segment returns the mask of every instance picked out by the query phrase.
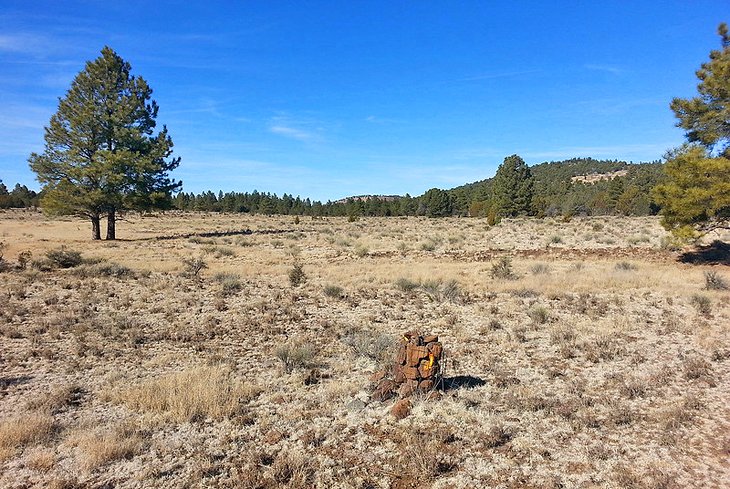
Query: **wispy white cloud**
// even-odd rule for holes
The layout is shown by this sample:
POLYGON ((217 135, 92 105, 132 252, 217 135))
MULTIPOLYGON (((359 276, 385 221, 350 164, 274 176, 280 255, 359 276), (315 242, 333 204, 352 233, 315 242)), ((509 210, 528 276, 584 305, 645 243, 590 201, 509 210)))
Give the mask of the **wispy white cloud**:
POLYGON ((383 125, 392 124, 401 124, 405 122, 405 121, 397 119, 377 116, 371 115, 367 117, 366 116, 365 121, 374 124, 379 124, 383 125))
POLYGON ((617 75, 624 73, 625 69, 621 67, 616 65, 602 64, 585 64, 584 67, 585 69, 593 71, 600 71, 609 73, 617 75))
POLYGON ((269 131, 275 134, 281 135, 286 137, 304 142, 311 142, 318 139, 318 135, 308 131, 292 127, 281 125, 274 125, 269 127, 269 131))

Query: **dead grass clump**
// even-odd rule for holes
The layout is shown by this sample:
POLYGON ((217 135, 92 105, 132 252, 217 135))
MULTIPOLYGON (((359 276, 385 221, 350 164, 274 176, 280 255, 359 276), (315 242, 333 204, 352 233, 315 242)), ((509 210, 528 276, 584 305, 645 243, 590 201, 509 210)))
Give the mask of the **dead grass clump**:
POLYGON ((361 329, 353 328, 344 332, 341 337, 340 341, 351 348, 360 356, 372 359, 379 365, 386 366, 394 360, 396 351, 397 343, 394 338, 389 335, 379 333, 369 329, 361 329))
POLYGON ((615 264, 615 270, 620 271, 634 271, 638 270, 638 266, 632 263, 626 261, 622 261, 615 264))
POLYGON ((155 414, 179 423, 200 420, 207 418, 218 420, 231 417, 241 412, 242 404, 252 399, 261 392, 257 386, 237 380, 229 370, 221 366, 206 366, 192 368, 184 371, 156 378, 136 386, 118 391, 111 394, 112 399, 124 404, 133 410, 155 414))
POLYGON ((584 351, 587 359, 592 362, 596 363, 602 360, 605 361, 611 360, 623 353, 623 349, 620 341, 618 335, 614 334, 603 334, 584 344, 584 351))
POLYGON ((49 439, 53 432, 54 424, 53 417, 48 413, 31 413, 0 421, 0 460, 4 460, 13 456, 16 450, 28 445, 41 443, 49 439))
POLYGON ((50 471, 56 464, 56 456, 54 450, 42 447, 37 447, 26 452, 25 457, 25 465, 29 468, 36 471, 45 473, 50 471))
POLYGON ((698 413, 705 405, 700 398, 693 394, 688 394, 679 402, 662 411, 659 415, 658 421, 663 430, 670 432, 675 430, 683 426, 689 425, 696 417, 698 413))
POLYGON ((542 263, 538 263, 534 265, 530 268, 530 269, 533 275, 545 275, 550 273, 550 267, 546 264, 542 263))
POLYGON ((702 357, 694 355, 696 356, 690 356, 685 359, 683 363, 683 371, 685 378, 689 380, 704 379, 711 379, 712 367, 710 363, 702 357))
POLYGON ((437 436, 433 433, 427 433, 417 430, 401 434, 395 439, 398 450, 395 465, 399 469, 396 483, 393 487, 423 487, 419 484, 424 484, 446 474, 450 473, 458 468, 455 455, 455 447, 451 446, 453 442, 453 436, 437 436))
POLYGON ((281 452, 271 466, 271 476, 278 487, 285 486, 292 489, 298 488, 307 489, 314 486, 314 479, 316 472, 316 468, 313 463, 311 458, 307 458, 305 454, 295 453, 281 452))
POLYGON ((36 398, 31 400, 27 403, 27 407, 31 410, 37 410, 55 414, 67 407, 79 403, 81 397, 85 392, 78 384, 68 384, 56 388, 36 398))
POLYGON ((77 447, 79 451, 78 459, 80 464, 85 470, 92 471, 102 466, 117 460, 130 459, 141 450, 143 443, 143 438, 138 430, 127 424, 122 424, 102 433, 90 432, 75 436, 72 441, 77 447))
POLYGON ((221 295, 226 296, 234 295, 242 289, 242 285, 241 280, 239 275, 234 273, 219 273, 214 276, 215 280, 221 284, 221 295))

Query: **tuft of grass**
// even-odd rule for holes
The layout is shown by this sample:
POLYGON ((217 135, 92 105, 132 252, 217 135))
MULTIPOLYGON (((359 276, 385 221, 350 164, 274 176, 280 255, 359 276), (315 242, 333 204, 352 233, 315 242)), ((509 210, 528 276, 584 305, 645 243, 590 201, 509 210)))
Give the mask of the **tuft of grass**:
POLYGON ((340 298, 344 297, 344 290, 341 286, 335 285, 325 285, 323 289, 325 296, 332 298, 340 299, 340 298))
POLYGON ((561 236, 559 235, 554 235, 550 237, 549 242, 552 244, 559 244, 563 242, 563 240, 561 236))
POLYGON ((227 273, 223 272, 215 275, 215 280, 220 283, 222 288, 221 293, 225 296, 232 295, 238 292, 242 289, 242 285, 239 274, 227 273))
POLYGON ((638 266, 632 263, 626 261, 622 261, 615 264, 615 270, 620 271, 634 271, 638 270, 638 266))
POLYGON ((712 270, 704 272, 705 282, 705 290, 728 290, 728 284, 724 279, 717 271, 712 270))
POLYGON ((34 444, 39 444, 49 439, 53 432, 54 424, 53 417, 48 413, 39 412, 26 414, 0 421, 0 461, 10 458, 15 454, 18 449, 34 444))
POLYGON ((712 303, 709 297, 702 295, 698 294, 694 294, 690 299, 690 303, 695 307, 700 314, 707 315, 711 314, 712 310, 712 303))
POLYGON ((542 263, 538 263, 534 265, 530 269, 533 275, 542 275, 549 274, 550 272, 550 267, 546 264, 542 263))
POLYGON ((399 278, 395 283, 396 287, 403 292, 411 292, 419 287, 419 283, 406 278, 399 278))
POLYGON ((80 453, 79 461, 82 467, 88 471, 92 471, 113 461, 124 459, 130 459, 140 451, 143 439, 139 431, 127 424, 122 424, 111 430, 101 433, 90 432, 76 437, 75 441, 80 453))
POLYGON ((112 400, 125 405, 133 410, 156 415, 179 423, 196 421, 207 419, 220 420, 233 417, 241 411, 242 403, 252 399, 260 393, 259 388, 252 384, 243 382, 233 376, 229 369, 219 366, 190 367, 190 369, 156 378, 128 388, 110 393, 112 400))
POLYGON ((289 373, 298 368, 306 368, 315 366, 314 360, 316 353, 313 347, 307 344, 288 343, 277 348, 275 352, 275 355, 282 363, 286 372, 289 373))
POLYGON ((550 320, 550 313, 548 309, 543 306, 535 306, 528 311, 528 315, 534 324, 544 324, 550 320))

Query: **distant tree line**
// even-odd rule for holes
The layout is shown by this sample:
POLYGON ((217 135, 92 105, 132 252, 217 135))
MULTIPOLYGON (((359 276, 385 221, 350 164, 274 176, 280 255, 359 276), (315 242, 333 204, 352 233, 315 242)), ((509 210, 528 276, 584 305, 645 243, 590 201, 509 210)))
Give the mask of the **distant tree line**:
MULTIPOLYGON (((267 215, 336 216, 366 217, 371 216, 422 216, 435 217, 458 216, 488 217, 492 220, 523 215, 539 216, 576 215, 650 215, 658 213, 659 207, 651 198, 651 191, 660 181, 663 165, 659 162, 634 164, 613 160, 597 160, 590 158, 579 158, 555 162, 548 162, 528 167, 518 155, 511 155, 500 166, 495 177, 447 190, 434 188, 417 197, 410 196, 382 198, 376 196, 333 202, 321 202, 286 194, 280 195, 264 192, 217 192, 207 191, 200 193, 180 192, 172 196, 171 207, 178 210, 193 211, 263 214, 267 215), (570 180, 575 176, 612 173, 625 170, 627 175, 588 183, 570 180)), ((18 184, 11 193, 0 182, 0 208, 38 206, 43 193, 38 194, 18 184)))
POLYGON ((39 203, 39 194, 34 191, 29 189, 24 185, 16 184, 12 191, 8 191, 8 190, 4 183, 0 179, 0 208, 4 209, 11 208, 17 208, 38 207, 39 203))

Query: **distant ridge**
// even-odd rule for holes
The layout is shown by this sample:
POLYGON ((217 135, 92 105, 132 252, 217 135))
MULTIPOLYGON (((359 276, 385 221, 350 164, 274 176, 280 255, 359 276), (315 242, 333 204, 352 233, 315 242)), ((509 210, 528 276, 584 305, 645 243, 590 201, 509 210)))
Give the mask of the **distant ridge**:
POLYGON ((335 204, 345 204, 351 201, 367 201, 375 199, 388 202, 394 201, 403 197, 399 195, 360 195, 358 196, 354 196, 348 197, 334 201, 335 204))

